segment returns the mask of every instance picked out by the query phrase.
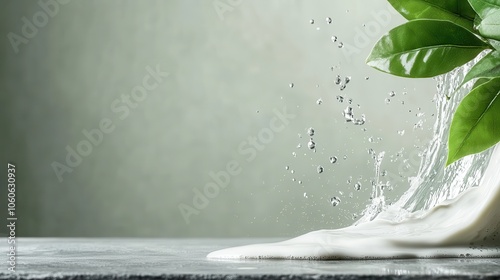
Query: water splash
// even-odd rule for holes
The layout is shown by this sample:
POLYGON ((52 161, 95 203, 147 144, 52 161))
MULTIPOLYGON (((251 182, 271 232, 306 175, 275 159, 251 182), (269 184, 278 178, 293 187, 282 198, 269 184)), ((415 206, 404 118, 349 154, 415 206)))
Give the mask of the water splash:
MULTIPOLYGON (((372 220, 376 216, 380 214, 382 218, 397 222, 406 219, 410 213, 423 215, 429 209, 446 200, 455 198, 464 191, 478 185, 486 168, 485 164, 489 161, 492 150, 466 157, 459 161, 445 168, 449 128, 453 114, 464 96, 470 91, 471 84, 466 85, 463 90, 454 93, 468 71, 482 56, 480 56, 472 62, 447 74, 434 78, 437 82, 437 92, 434 98, 437 109, 436 119, 433 128, 433 137, 428 146, 421 154, 421 161, 417 175, 409 180, 410 184, 408 189, 398 201, 384 211, 375 214, 365 210, 366 216, 362 217, 356 224, 372 220)), ((379 209, 380 205, 373 205, 383 203, 377 194, 368 208, 379 209)), ((416 143, 420 146, 424 143, 416 143)), ((376 169, 376 173, 380 171, 376 169)))

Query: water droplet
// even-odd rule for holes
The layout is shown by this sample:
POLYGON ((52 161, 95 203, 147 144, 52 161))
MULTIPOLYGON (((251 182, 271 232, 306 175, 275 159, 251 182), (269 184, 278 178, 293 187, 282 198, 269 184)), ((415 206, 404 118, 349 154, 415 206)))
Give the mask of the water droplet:
POLYGON ((332 19, 329 17, 327 17, 326 20, 327 23, 330 24, 332 23, 332 19))
POLYGON ((292 181, 295 182, 297 180, 294 178, 292 178, 292 181))
POLYGON ((338 48, 343 48, 344 44, 341 42, 338 43, 338 48))
POLYGON ((290 167, 289 166, 285 166, 285 169, 288 170, 289 170, 290 167))
POLYGON ((315 143, 312 138, 311 138, 308 143, 308 148, 312 150, 313 149, 315 148, 315 143))
POLYGON ((365 80, 369 80, 369 77, 367 76, 366 75, 365 80))
POLYGON ((386 105, 387 103, 388 105, 391 101, 391 99, 387 98, 385 100, 386 105))
POLYGON ((318 167, 317 165, 317 171, 319 174, 323 173, 324 169, 320 164, 318 167))
POLYGON ((314 128, 311 127, 307 129, 307 134, 310 136, 314 136, 315 132, 314 128))
POLYGON ((398 133, 399 135, 403 136, 405 134, 405 130, 399 130, 398 133))
POLYGON ((291 88, 295 87, 294 86, 294 83, 290 83, 289 86, 291 88))
POLYGON ((371 144, 372 143, 374 142, 374 138, 373 137, 369 137, 368 140, 371 144))
POLYGON ((347 159, 347 155, 344 155, 343 158, 345 161, 347 159))
POLYGON ((337 36, 333 35, 331 37, 332 42, 335 42, 333 43, 337 42, 338 38, 337 36))
POLYGON ((361 119, 356 119, 354 122, 355 125, 362 125, 366 122, 366 118, 364 114, 362 114, 361 117, 361 119))
POLYGON ((296 172, 294 170, 290 170, 290 173, 293 174, 296 172))
POLYGON ((332 164, 336 163, 338 159, 337 158, 336 156, 331 156, 329 159, 332 164))
POLYGON ((297 144, 296 148, 298 149, 302 147, 301 143, 297 144))
POLYGON ((350 76, 346 76, 344 82, 346 84, 347 84, 351 81, 351 77, 350 76))
POLYGON ((303 196, 305 197, 303 198, 308 198, 308 196, 306 192, 304 192, 303 196))
POLYGON ((298 184, 302 184, 302 181, 300 180, 299 179, 298 184))
POLYGON ((340 204, 341 200, 340 198, 334 196, 334 198, 333 196, 330 200, 330 202, 334 207, 340 204))
POLYGON ((392 97, 393 97, 397 94, 393 91, 391 91, 390 93, 389 91, 389 96, 392 97))
POLYGON ((311 19, 310 22, 310 24, 314 24, 315 20, 314 22, 314 19, 311 19))
POLYGON ((347 123, 348 122, 352 122, 354 119, 352 111, 352 107, 349 107, 349 106, 345 108, 343 112, 343 115, 347 123))
POLYGON ((355 190, 359 191, 360 189, 361 191, 361 186, 360 182, 357 182, 354 186, 355 190))
POLYGON ((296 153, 294 152, 292 152, 292 156, 295 157, 296 157, 296 153))
POLYGON ((323 102, 321 98, 317 100, 316 103, 317 105, 321 105, 323 102))
POLYGON ((341 83, 341 76, 339 75, 337 75, 335 80, 335 84, 338 85, 341 83))

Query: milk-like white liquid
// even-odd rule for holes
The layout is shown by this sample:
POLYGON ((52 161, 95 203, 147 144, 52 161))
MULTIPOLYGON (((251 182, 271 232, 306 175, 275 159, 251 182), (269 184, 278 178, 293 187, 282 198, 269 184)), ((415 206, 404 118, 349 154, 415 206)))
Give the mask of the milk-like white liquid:
POLYGON ((464 68, 454 73, 438 79, 437 118, 434 128, 434 138, 426 152, 418 174, 411 182, 408 191, 393 205, 380 213, 367 211, 364 217, 354 225, 342 229, 314 231, 292 239, 276 243, 250 245, 225 249, 209 253, 208 258, 238 259, 245 258, 322 259, 408 258, 457 257, 500 257, 500 144, 483 154, 471 156, 445 169, 447 131, 452 113, 465 92, 447 101, 443 94, 451 93, 464 74, 464 68))

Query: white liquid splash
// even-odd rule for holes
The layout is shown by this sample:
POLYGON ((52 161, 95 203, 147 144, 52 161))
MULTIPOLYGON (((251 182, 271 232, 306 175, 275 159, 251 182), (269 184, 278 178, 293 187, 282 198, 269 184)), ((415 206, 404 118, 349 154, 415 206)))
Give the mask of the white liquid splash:
POLYGON ((392 206, 386 208, 380 193, 375 197, 362 218, 352 226, 340 229, 315 231, 283 242, 235 247, 210 253, 207 258, 272 258, 295 259, 352 259, 399 258, 466 257, 500 257, 500 144, 480 154, 467 157, 445 169, 447 138, 449 126, 452 115, 466 91, 453 95, 452 93, 472 64, 464 67, 444 76, 437 78, 438 86, 438 93, 436 97, 437 113, 434 129, 434 137, 423 155, 418 175, 412 179, 407 192, 392 206), (453 96, 449 101, 445 95, 453 96))

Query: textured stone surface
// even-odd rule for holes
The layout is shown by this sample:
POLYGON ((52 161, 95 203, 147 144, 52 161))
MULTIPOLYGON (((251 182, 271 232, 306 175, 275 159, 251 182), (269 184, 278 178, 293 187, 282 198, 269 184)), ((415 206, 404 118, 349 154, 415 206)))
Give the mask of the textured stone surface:
MULTIPOLYGON (((346 280, 351 279, 500 279, 500 259, 421 259, 391 260, 332 261, 266 260, 232 260, 220 261, 208 260, 204 257, 211 251, 231 246, 277 241, 268 239, 93 239, 25 238, 18 240, 18 248, 17 273, 13 274, 7 272, 6 261, 0 274, 0 279, 173 279, 342 279, 346 280)), ((6 242, 2 242, 2 252, 6 252, 6 242)))

